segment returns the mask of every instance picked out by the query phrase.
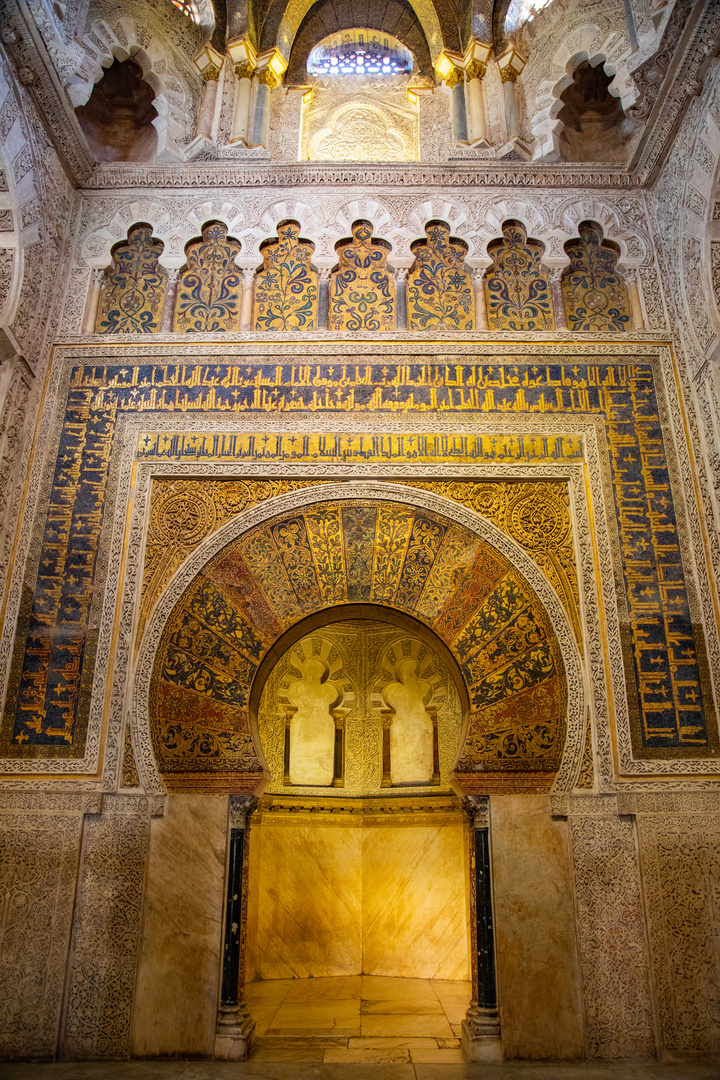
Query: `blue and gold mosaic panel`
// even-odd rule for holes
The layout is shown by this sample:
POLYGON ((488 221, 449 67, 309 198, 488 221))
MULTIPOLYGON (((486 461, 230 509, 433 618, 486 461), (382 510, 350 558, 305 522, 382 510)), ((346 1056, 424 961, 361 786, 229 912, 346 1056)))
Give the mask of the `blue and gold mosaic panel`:
MULTIPOLYGON (((596 417, 602 422, 609 468, 607 505, 615 508, 620 550, 617 585, 634 754, 639 758, 709 758, 718 754, 717 727, 702 629, 692 618, 653 373, 651 364, 588 363, 579 356, 561 364, 427 363, 424 359, 376 364, 232 363, 228 362, 79 364, 71 373, 34 591, 24 591, 0 740, 4 757, 82 757, 96 640, 90 614, 96 576, 114 434, 120 416, 148 412, 147 434, 140 439, 139 458, 171 462, 271 461, 296 462, 582 462, 584 454, 581 436, 461 434, 172 434, 153 431, 153 414, 188 413, 211 416, 324 414, 323 426, 348 412, 397 415, 450 412, 459 417, 537 414, 547 417, 596 417)), ((439 520, 393 502, 363 507, 348 502, 323 524, 309 510, 266 531, 249 534, 205 576, 263 643, 243 655, 250 666, 276 634, 314 605, 368 597, 412 612, 430 624, 451 647, 496 589, 497 554, 439 520), (374 535, 370 573, 368 535, 374 535)), ((549 657, 522 608, 510 610, 503 634, 527 633, 537 667, 551 681, 549 657)), ((485 709, 513 710, 493 701, 489 686, 481 692, 485 709)), ((203 694, 204 675, 185 687, 188 693, 203 694)), ((491 645, 478 643, 476 653, 491 658, 491 645)), ((518 686, 529 676, 518 666, 518 686)), ((245 708, 223 698, 223 708, 245 708)), ((465 664, 476 664, 468 646, 465 664)))
POLYGON ((579 237, 565 243, 565 250, 571 260, 570 268, 562 275, 561 288, 569 330, 584 332, 623 332, 632 328, 629 294, 624 278, 616 271, 620 248, 611 241, 603 240, 603 231, 595 222, 585 221, 579 225, 579 237))
POLYGON ((468 246, 462 241, 450 236, 449 226, 444 221, 430 221, 426 227, 427 239, 417 241, 411 245, 415 261, 408 278, 408 324, 410 329, 419 330, 438 328, 461 330, 474 330, 474 293, 471 275, 464 264, 468 246))
POLYGON ((167 285, 167 273, 158 263, 164 244, 153 239, 151 226, 140 223, 129 228, 127 240, 115 246, 112 253, 113 267, 107 276, 99 300, 95 329, 97 334, 156 333, 160 330, 167 285))
POLYGON ((255 277, 254 316, 254 326, 256 330, 282 331, 292 330, 311 330, 317 327, 318 297, 318 277, 311 264, 314 245, 310 242, 299 238, 300 226, 297 221, 289 220, 279 224, 277 239, 269 241, 262 245, 263 267, 255 277))
POLYGON ((494 261, 485 274, 486 297, 489 328, 501 330, 553 330, 555 324, 549 280, 542 267, 543 246, 539 241, 527 238, 525 227, 519 221, 509 220, 502 225, 502 238, 489 242, 487 250, 494 261))
POLYGON ((363 331, 388 331, 396 328, 396 298, 394 273, 386 264, 391 247, 388 242, 373 237, 373 227, 368 221, 359 220, 352 225, 352 238, 338 242, 336 246, 339 262, 331 277, 329 329, 334 330, 363 331))
POLYGON ((178 283, 173 328, 174 332, 193 332, 198 333, 235 331, 240 329, 242 292, 241 272, 234 262, 242 247, 239 242, 227 237, 227 227, 219 221, 210 221, 203 226, 201 238, 190 241, 185 248, 187 263, 178 283))

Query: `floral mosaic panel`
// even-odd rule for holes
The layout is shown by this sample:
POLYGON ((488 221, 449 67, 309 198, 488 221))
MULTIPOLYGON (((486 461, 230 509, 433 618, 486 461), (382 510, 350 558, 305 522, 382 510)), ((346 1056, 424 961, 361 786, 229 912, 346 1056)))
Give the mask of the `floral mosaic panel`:
POLYGON ((619 250, 616 244, 603 240, 602 228, 592 222, 582 222, 579 228, 579 237, 565 243, 565 250, 571 261, 570 269, 563 274, 561 285, 564 306, 569 329, 575 331, 604 332, 622 332, 632 328, 628 289, 623 277, 617 271, 619 250))
POLYGON ((187 266, 179 279, 173 328, 177 332, 214 332, 240 330, 242 291, 241 272, 234 262, 240 251, 239 242, 227 237, 227 228, 221 222, 211 222, 203 227, 201 239, 191 241, 186 248, 187 266))
POLYGON ((485 276, 485 285, 489 328, 502 330, 549 330, 555 327, 549 278, 542 268, 543 245, 539 241, 528 239, 525 228, 519 221, 508 221, 502 226, 503 237, 488 244, 488 253, 494 261, 485 276))
POLYGON ((330 292, 330 329, 354 331, 385 331, 394 329, 396 320, 396 303, 394 274, 387 264, 390 245, 385 241, 373 237, 373 227, 368 221, 356 221, 352 227, 352 239, 341 241, 336 246, 340 265, 332 274, 330 292))
POLYGON ((263 267, 255 277, 254 326, 256 330, 311 330, 317 326, 318 296, 318 283, 317 272, 310 266, 314 245, 310 242, 299 238, 300 224, 294 220, 279 224, 277 239, 267 243, 262 247, 263 267))
POLYGON ((465 266, 466 246, 463 242, 450 236, 449 226, 443 221, 430 221, 426 227, 427 239, 416 242, 411 246, 416 260, 408 279, 408 323, 411 330, 439 327, 460 330, 474 330, 474 293, 471 274, 465 266))
POLYGON ((153 239, 151 226, 140 224, 129 229, 127 241, 116 246, 113 252, 113 268, 107 276, 100 297, 96 321, 96 332, 100 334, 143 333, 155 333, 160 330, 167 285, 167 273, 157 262, 164 247, 161 242, 153 239))

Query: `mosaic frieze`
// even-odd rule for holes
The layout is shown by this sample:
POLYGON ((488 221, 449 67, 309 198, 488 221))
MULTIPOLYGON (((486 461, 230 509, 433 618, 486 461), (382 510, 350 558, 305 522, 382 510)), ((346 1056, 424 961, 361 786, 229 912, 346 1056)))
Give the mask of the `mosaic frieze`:
POLYGON ((129 229, 127 240, 113 248, 113 268, 107 275, 100 297, 95 328, 98 334, 155 333, 160 330, 167 285, 167 274, 158 261, 163 249, 162 243, 153 239, 151 226, 140 224, 129 229))
POLYGON ((331 277, 329 326, 331 330, 366 331, 385 331, 395 329, 396 305, 394 274, 387 264, 390 245, 385 241, 373 237, 373 227, 368 221, 356 221, 352 227, 352 238, 339 242, 336 246, 339 262, 331 277))
POLYGON ((318 285, 317 272, 312 268, 311 261, 314 246, 311 242, 299 238, 300 227, 297 221, 287 221, 279 225, 277 239, 262 245, 263 266, 255 278, 254 313, 254 326, 256 330, 309 330, 316 328, 318 308, 318 285))
POLYGON ((542 267, 543 246, 539 241, 528 239, 524 226, 519 221, 508 221, 502 226, 503 238, 489 242, 487 250, 493 261, 485 276, 485 285, 489 328, 501 330, 552 330, 555 325, 549 279, 542 267))
POLYGON ((166 776, 180 772, 250 770, 260 767, 247 757, 249 689, 261 658, 280 635, 304 617, 325 607, 329 593, 338 604, 360 599, 399 609, 424 620, 452 650, 466 679, 476 725, 481 725, 485 710, 504 702, 510 722, 492 725, 492 736, 476 741, 473 769, 553 773, 559 763, 564 737, 566 694, 563 661, 548 617, 530 586, 499 552, 443 517, 392 502, 323 503, 322 514, 335 524, 328 530, 317 529, 319 513, 310 508, 272 520, 241 535, 212 559, 176 605, 162 636, 153 670, 151 723, 159 765, 166 776), (433 620, 421 615, 423 594, 432 581, 432 590, 443 594, 442 606, 433 620), (473 560, 458 575, 456 555, 457 536, 476 549, 473 560), (241 568, 242 589, 226 574, 229 564, 241 568), (390 548, 397 573, 389 580, 384 557, 390 548), (532 697, 530 692, 549 682, 552 691, 532 697), (523 705, 513 712, 510 702, 521 693, 523 705), (208 701, 199 707, 198 696, 208 701))
POLYGON ((415 242, 411 247, 416 261, 409 274, 407 289, 408 305, 408 323, 410 330, 440 328, 462 330, 474 330, 474 295, 472 277, 465 265, 467 247, 462 241, 450 236, 449 227, 442 221, 430 221, 426 227, 427 239, 415 242))
MULTIPOLYGON (((123 414, 168 412, 207 415, 324 413, 326 417, 365 410, 397 419, 398 414, 442 411, 501 418, 506 412, 596 418, 604 431, 609 473, 608 506, 615 506, 619 547, 617 589, 634 754, 640 758, 713 756, 717 737, 702 630, 691 616, 652 368, 649 364, 588 364, 576 357, 564 364, 429 364, 425 362, 339 365, 198 363, 192 365, 131 363, 78 365, 71 374, 34 593, 26 590, 14 648, 1 740, 5 757, 81 757, 83 752, 96 637, 90 615, 115 428, 123 414)), ((584 459, 583 436, 396 434, 157 434, 150 417, 137 451, 142 460, 202 462, 282 461, 287 462, 580 462, 584 459)), ((413 538, 413 574, 419 582, 394 593, 414 525, 406 510, 393 505, 377 512, 382 523, 375 597, 406 597, 424 619, 449 618, 437 564, 431 562, 436 524, 413 538)), ((262 593, 252 593, 255 625, 303 613, 285 566, 297 540, 286 522, 284 536, 254 536, 237 570, 257 577, 263 564, 277 579, 269 613, 262 593)), ((351 569, 363 566, 369 517, 343 527, 343 572, 338 558, 316 578, 313 596, 366 596, 367 578, 351 569)), ((315 550, 339 551, 330 538, 340 521, 319 522, 306 513, 302 525, 312 546, 315 535, 326 538, 315 550)), ((468 556, 463 537, 449 529, 441 543, 457 570, 468 556)), ((528 547, 542 531, 523 510, 517 528, 528 530, 528 547)), ((310 588, 305 566, 298 564, 292 571, 310 588)), ((561 528, 562 515, 553 511, 546 527, 561 528)), ((471 609, 481 602, 471 589, 465 601, 471 609)))
POLYGON ((632 328, 631 315, 627 285, 617 270, 619 250, 616 244, 602 239, 602 229, 593 222, 582 222, 579 228, 579 237, 565 243, 565 250, 571 261, 570 268, 562 275, 561 286, 564 306, 569 329, 573 331, 614 332, 626 331, 632 328))
POLYGON ((234 263, 240 251, 240 243, 227 237, 227 229, 221 222, 210 222, 203 227, 201 239, 191 241, 186 247, 187 264, 178 283, 173 329, 176 332, 219 332, 240 330, 241 320, 242 283, 240 270, 234 263))

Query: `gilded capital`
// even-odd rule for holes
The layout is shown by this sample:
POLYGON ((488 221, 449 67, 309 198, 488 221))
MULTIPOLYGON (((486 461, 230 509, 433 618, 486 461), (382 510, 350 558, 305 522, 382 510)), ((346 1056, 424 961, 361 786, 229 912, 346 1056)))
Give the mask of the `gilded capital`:
POLYGON ((464 73, 462 69, 455 66, 452 69, 445 79, 445 83, 448 88, 452 88, 459 83, 463 81, 464 77, 464 73))
POLYGON ((255 68, 250 62, 243 62, 235 65, 235 73, 238 79, 251 79, 255 68))
POLYGON ((477 79, 482 80, 485 76, 487 69, 486 65, 477 60, 471 60, 465 68, 465 75, 468 82, 477 79))
POLYGON ((519 73, 509 66, 508 67, 500 68, 501 79, 503 83, 509 82, 512 83, 516 82, 519 73))
POLYGON ((202 73, 202 78, 206 83, 211 81, 216 82, 219 80, 220 70, 216 65, 211 64, 206 67, 202 73))
POLYGON ((275 74, 270 67, 265 67, 257 71, 258 81, 262 84, 266 85, 271 89, 279 85, 281 81, 281 77, 275 74))

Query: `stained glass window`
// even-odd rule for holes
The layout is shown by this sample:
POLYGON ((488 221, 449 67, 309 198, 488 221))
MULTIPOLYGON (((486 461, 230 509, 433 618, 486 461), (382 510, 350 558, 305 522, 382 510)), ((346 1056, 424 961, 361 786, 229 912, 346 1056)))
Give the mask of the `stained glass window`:
POLYGON ((511 0, 506 14, 504 26, 506 32, 514 30, 530 20, 540 11, 548 6, 553 0, 511 0))
POLYGON ((389 76, 411 72, 413 67, 413 57, 407 48, 399 41, 390 35, 372 29, 354 29, 339 32, 324 39, 314 47, 308 59, 307 70, 310 75, 327 76, 354 75, 389 76))

